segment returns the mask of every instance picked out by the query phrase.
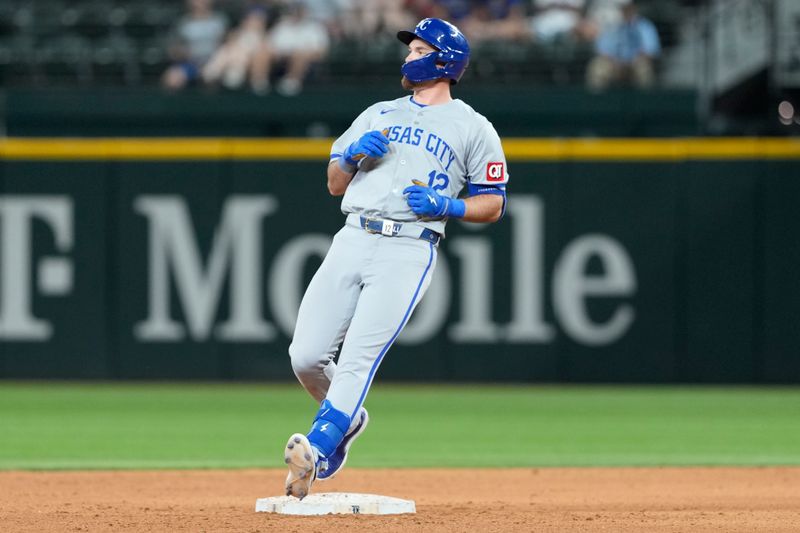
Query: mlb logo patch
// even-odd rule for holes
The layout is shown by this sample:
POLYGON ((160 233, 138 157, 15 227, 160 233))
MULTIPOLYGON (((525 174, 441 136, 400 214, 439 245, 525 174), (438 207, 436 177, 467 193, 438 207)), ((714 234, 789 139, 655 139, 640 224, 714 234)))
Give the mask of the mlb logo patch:
POLYGON ((505 173, 504 170, 504 162, 491 162, 487 164, 487 173, 486 177, 487 181, 503 181, 505 173))

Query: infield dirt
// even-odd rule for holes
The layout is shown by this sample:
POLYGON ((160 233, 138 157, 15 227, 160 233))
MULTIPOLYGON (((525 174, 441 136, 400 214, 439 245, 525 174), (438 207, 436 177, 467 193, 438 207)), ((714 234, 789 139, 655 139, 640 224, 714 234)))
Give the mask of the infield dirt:
POLYGON ((533 469, 349 469, 332 481, 314 484, 316 492, 358 492, 382 494, 416 500, 418 514, 398 516, 359 516, 293 517, 253 512, 256 498, 282 495, 284 470, 214 470, 49 472, 1 471, 0 529, 7 532, 26 531, 204 531, 334 533, 349 531, 408 532, 653 531, 727 531, 798 531, 800 527, 800 467, 726 468, 686 468, 555 468, 533 469))

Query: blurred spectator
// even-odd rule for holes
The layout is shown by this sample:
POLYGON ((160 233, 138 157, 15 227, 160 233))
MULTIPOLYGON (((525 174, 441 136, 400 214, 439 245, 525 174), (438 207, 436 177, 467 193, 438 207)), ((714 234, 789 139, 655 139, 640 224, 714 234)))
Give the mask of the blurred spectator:
POLYGON ((227 22, 226 18, 212 9, 212 0, 187 0, 188 13, 182 17, 174 28, 169 51, 173 64, 162 74, 162 84, 167 88, 173 90, 180 89, 193 82, 199 80, 201 70, 223 40, 227 27, 227 22))
POLYGON ((286 63, 286 73, 276 86, 277 91, 286 96, 294 96, 300 92, 306 77, 313 64, 320 61, 327 55, 329 47, 329 36, 324 25, 308 16, 306 5, 300 1, 295 1, 288 5, 287 11, 269 32, 268 45, 264 50, 263 62, 265 70, 264 75, 267 80, 275 63, 286 63))
POLYGON ((260 6, 256 6, 248 9, 238 27, 232 31, 224 45, 211 57, 202 70, 202 76, 204 81, 209 84, 220 82, 229 89, 235 89, 241 87, 249 73, 250 85, 254 92, 262 94, 268 91, 269 85, 266 75, 266 65, 265 58, 267 15, 266 9, 260 6))
POLYGON ((525 17, 525 9, 521 0, 472 0, 469 13, 461 22, 459 26, 471 42, 475 44, 484 41, 509 41, 525 39, 528 35, 525 17))
POLYGON ((433 2, 442 12, 438 18, 442 18, 457 25, 463 32, 462 22, 470 13, 472 5, 472 0, 433 0, 433 2))
POLYGON ((451 22, 455 20, 453 16, 444 4, 443 0, 404 0, 403 4, 405 10, 409 12, 411 18, 414 24, 425 18, 438 18, 447 20, 451 22))
POLYGON ((347 34, 356 39, 365 39, 383 32, 391 36, 398 31, 412 27, 416 22, 401 0, 381 0, 361 1, 355 0, 343 18, 347 27, 347 34))
POLYGON ((660 53, 660 43, 657 31, 652 22, 638 14, 636 5, 632 2, 622 7, 622 22, 602 32, 596 42, 596 56, 589 64, 587 71, 587 84, 591 90, 602 90, 616 82, 632 82, 637 88, 650 88, 654 82, 654 72, 653 61, 660 53))
POLYGON ((425 18, 441 18, 457 24, 469 14, 472 0, 337 0, 341 2, 350 2, 349 7, 342 7, 341 16, 346 36, 354 40, 362 40, 382 35, 388 38, 390 42, 396 43, 395 35, 397 31, 412 28, 421 20, 425 18))
POLYGON ((337 41, 343 38, 346 32, 349 15, 353 12, 354 6, 359 0, 304 0, 308 13, 310 18, 318 22, 326 27, 329 37, 333 40, 337 41))
POLYGON ((589 6, 586 12, 586 16, 578 28, 578 33, 583 40, 589 42, 594 42, 602 32, 621 23, 622 19, 621 8, 625 5, 629 4, 632 0, 590 0, 589 6))
POLYGON ((554 43, 566 37, 570 39, 574 37, 583 19, 583 12, 586 6, 586 0, 534 0, 534 15, 529 19, 530 32, 536 41, 546 44, 554 43))

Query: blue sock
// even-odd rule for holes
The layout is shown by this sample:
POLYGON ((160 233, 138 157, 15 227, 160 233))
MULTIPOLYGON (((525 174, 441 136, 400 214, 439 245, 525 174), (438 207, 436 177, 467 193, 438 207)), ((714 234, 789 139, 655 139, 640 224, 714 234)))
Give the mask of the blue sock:
POLYGON ((345 413, 334 408, 330 401, 326 399, 322 403, 320 408, 315 417, 311 430, 307 436, 310 442, 325 458, 332 454, 343 439, 345 434, 349 428, 351 421, 350 416, 345 413))

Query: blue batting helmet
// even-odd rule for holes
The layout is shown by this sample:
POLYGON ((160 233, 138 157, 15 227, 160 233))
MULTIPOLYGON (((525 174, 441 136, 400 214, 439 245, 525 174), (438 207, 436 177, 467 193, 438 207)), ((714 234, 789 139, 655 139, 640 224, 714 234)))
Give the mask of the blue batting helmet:
POLYGON ((419 82, 443 78, 451 79, 451 84, 457 83, 463 74, 469 62, 470 48, 467 40, 458 28, 449 22, 436 18, 426 18, 419 22, 413 31, 401 31, 396 34, 400 41, 408 45, 416 38, 421 39, 438 50, 421 58, 404 64, 401 69, 404 76, 413 82, 419 82))

